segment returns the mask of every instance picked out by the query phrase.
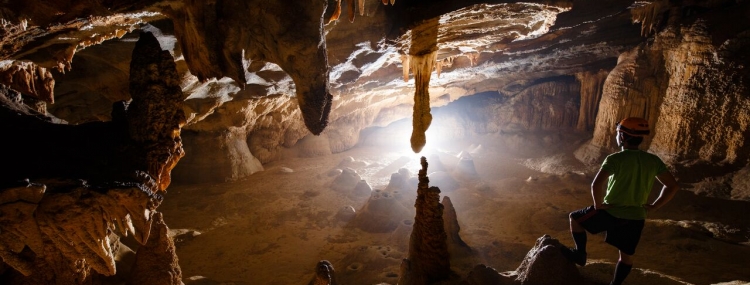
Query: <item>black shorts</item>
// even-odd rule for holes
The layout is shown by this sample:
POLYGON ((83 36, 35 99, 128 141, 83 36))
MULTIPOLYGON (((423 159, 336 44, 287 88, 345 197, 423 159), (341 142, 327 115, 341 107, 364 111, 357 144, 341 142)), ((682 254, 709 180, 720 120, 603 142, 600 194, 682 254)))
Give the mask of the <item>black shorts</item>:
POLYGON ((617 218, 606 212, 606 210, 595 210, 593 205, 570 213, 570 217, 580 224, 587 231, 593 234, 596 234, 604 231, 606 234, 605 242, 614 246, 624 253, 629 255, 633 255, 640 239, 645 220, 633 220, 617 218))

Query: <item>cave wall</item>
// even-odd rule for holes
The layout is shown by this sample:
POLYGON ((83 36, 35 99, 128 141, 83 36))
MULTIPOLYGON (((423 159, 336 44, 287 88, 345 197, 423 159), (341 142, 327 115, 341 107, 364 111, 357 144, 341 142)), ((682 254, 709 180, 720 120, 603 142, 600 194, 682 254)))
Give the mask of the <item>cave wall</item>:
POLYGON ((750 150, 745 142, 748 137, 748 84, 750 77, 746 68, 749 59, 741 50, 748 50, 748 25, 732 26, 720 18, 732 13, 747 15, 747 3, 738 7, 717 9, 686 16, 686 12, 696 8, 665 9, 661 14, 667 24, 650 40, 622 54, 617 65, 607 77, 591 142, 578 150, 577 155, 581 161, 589 163, 600 161, 603 155, 614 150, 614 126, 623 118, 630 116, 640 116, 648 119, 654 134, 646 138, 644 146, 661 157, 678 171, 678 175, 692 181, 705 177, 735 170, 746 164, 750 150))

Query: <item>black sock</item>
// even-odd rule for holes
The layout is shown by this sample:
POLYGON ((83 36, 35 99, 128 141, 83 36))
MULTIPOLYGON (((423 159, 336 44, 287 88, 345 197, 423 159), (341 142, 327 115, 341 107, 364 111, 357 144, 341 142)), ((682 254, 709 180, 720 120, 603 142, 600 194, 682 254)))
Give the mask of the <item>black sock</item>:
POLYGON ((611 285, 620 285, 626 278, 630 272, 632 268, 632 265, 630 265, 626 264, 621 261, 618 261, 617 266, 616 264, 614 278, 611 283, 611 285))
POLYGON ((587 235, 588 234, 584 231, 580 232, 572 232, 572 236, 574 240, 576 246, 576 250, 580 252, 585 253, 586 251, 587 235))

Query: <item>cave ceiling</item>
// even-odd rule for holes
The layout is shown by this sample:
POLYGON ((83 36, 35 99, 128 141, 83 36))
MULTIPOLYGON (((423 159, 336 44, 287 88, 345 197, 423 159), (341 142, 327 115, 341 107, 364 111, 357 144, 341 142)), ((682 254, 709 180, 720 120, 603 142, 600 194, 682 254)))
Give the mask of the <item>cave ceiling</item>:
MULTIPOLYGON (((186 118, 182 129, 190 135, 219 137, 222 132, 246 140, 249 155, 260 164, 276 159, 279 148, 291 146, 310 134, 326 136, 334 153, 355 146, 363 129, 373 126, 383 126, 416 115, 414 107, 419 93, 430 107, 440 107, 465 96, 491 91, 507 98, 548 81, 570 81, 585 75, 611 71, 625 52, 650 41, 655 32, 682 18, 713 9, 732 9, 733 1, 689 1, 677 4, 666 1, 386 1, 209 1, 66 1, 21 1, 3 4, 0 62, 1 82, 22 93, 37 109, 70 124, 111 120, 113 103, 131 99, 128 82, 130 56, 141 31, 153 33, 163 48, 174 56, 184 97, 182 108, 186 118)), ((741 32, 746 25, 720 24, 719 16, 705 16, 724 32, 712 33, 714 45, 741 32)), ((592 131, 595 108, 578 126, 579 131, 592 131)), ((208 146, 222 148, 226 141, 208 146)), ((429 117, 422 128, 429 127, 429 117)))
MULTIPOLYGON (((81 4, 76 1, 57 1, 53 3, 25 1, 3 8, 4 20, 3 50, 0 55, 6 66, 32 63, 50 73, 55 91, 45 92, 40 83, 30 83, 28 94, 48 102, 48 112, 71 123, 108 120, 112 102, 128 99, 127 82, 129 55, 140 30, 154 31, 164 47, 174 53, 181 71, 189 120, 186 129, 213 130, 229 127, 252 129, 252 120, 232 118, 210 118, 224 103, 267 97, 297 97, 308 130, 317 135, 330 123, 360 108, 390 108, 411 103, 414 89, 413 71, 405 70, 403 61, 413 43, 412 28, 422 25, 437 25, 435 76, 430 83, 432 100, 438 105, 469 95, 486 91, 498 91, 511 94, 541 79, 614 66, 618 54, 641 41, 641 25, 634 22, 629 8, 648 3, 628 1, 598 1, 594 3, 570 1, 502 2, 444 1, 440 4, 406 1, 385 5, 377 1, 365 1, 357 7, 353 23, 345 6, 338 19, 313 16, 330 12, 337 4, 317 0, 304 5, 299 1, 281 1, 276 6, 259 1, 236 4, 232 1, 196 1, 189 4, 178 1, 122 3, 111 1, 81 4)), ((408 116, 408 112, 383 122, 408 116)))

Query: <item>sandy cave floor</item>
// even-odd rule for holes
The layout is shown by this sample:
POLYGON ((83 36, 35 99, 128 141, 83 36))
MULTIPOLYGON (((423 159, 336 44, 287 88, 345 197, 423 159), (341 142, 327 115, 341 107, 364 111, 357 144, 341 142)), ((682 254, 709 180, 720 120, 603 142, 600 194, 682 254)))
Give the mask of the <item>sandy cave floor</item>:
MULTIPOLYGON (((350 205, 359 212, 367 200, 329 188, 336 177, 331 171, 350 156, 355 160, 352 168, 376 190, 385 190, 392 173, 406 167, 415 177, 419 167, 419 157, 437 154, 447 171, 459 184, 455 187, 442 187, 432 179, 431 185, 443 188, 442 196, 450 197, 457 212, 461 236, 473 251, 455 254, 450 262, 456 275, 465 276, 475 264, 483 263, 501 272, 515 270, 538 237, 547 234, 567 245, 573 245, 568 230, 567 212, 590 204, 589 187, 593 174, 576 164, 570 153, 555 156, 521 157, 507 154, 501 148, 484 145, 472 154, 478 177, 467 176, 457 172, 458 154, 472 148, 482 141, 474 141, 475 145, 465 142, 431 152, 427 149, 420 154, 387 152, 375 147, 362 147, 328 156, 303 158, 290 149, 284 159, 265 165, 265 171, 256 173, 241 181, 221 184, 177 185, 170 186, 160 209, 174 235, 185 284, 236 284, 303 285, 311 281, 318 260, 328 260, 334 265, 339 284, 397 284, 401 259, 406 257, 408 240, 414 216, 413 202, 416 196, 416 183, 412 194, 403 190, 384 215, 384 219, 398 221, 397 229, 387 233, 369 233, 341 221, 337 215, 340 209, 350 205)), ((688 191, 681 191, 671 203, 649 217, 636 257, 635 269, 625 284, 713 284, 738 280, 750 281, 750 247, 748 240, 750 229, 750 202, 733 201, 697 196, 688 191), (713 234, 707 228, 732 233, 730 238, 713 234)), ((589 264, 579 269, 595 284, 608 284, 618 252, 604 243, 601 235, 589 235, 589 264)))

